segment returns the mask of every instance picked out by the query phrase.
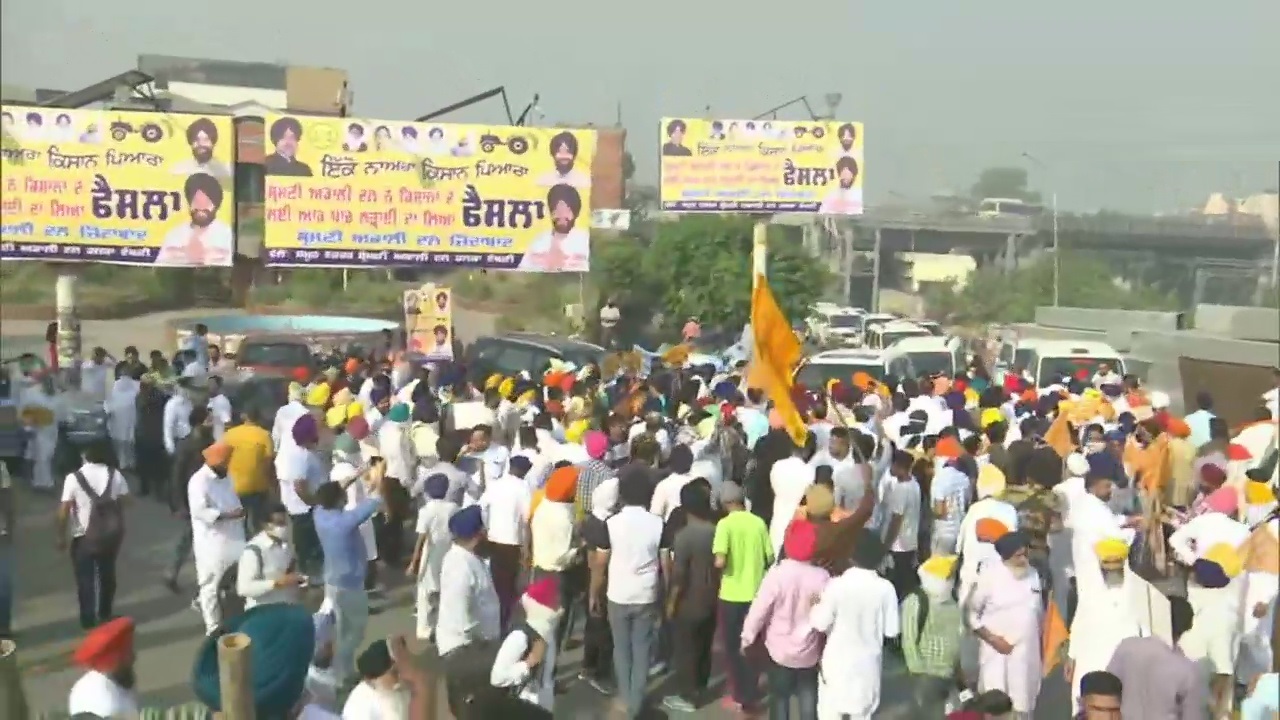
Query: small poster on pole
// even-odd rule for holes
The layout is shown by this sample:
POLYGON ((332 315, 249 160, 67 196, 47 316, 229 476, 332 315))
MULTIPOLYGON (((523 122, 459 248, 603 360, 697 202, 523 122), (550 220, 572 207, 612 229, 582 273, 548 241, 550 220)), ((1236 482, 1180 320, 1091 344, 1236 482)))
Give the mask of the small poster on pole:
POLYGON ((415 290, 405 290, 404 297, 405 325, 410 352, 420 353, 429 361, 449 360, 453 358, 452 297, 450 288, 427 284, 415 290))

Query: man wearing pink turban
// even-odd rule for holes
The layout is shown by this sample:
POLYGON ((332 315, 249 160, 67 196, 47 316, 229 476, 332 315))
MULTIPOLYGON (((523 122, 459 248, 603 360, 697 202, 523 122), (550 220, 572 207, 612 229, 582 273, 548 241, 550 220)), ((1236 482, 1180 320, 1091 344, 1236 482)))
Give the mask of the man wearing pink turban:
POLYGON ((583 435, 583 444, 589 460, 579 466, 579 475, 576 488, 576 521, 581 521, 592 509, 592 496, 596 489, 606 480, 616 475, 616 471, 607 464, 604 460, 609 448, 609 438, 603 431, 591 430, 583 435))

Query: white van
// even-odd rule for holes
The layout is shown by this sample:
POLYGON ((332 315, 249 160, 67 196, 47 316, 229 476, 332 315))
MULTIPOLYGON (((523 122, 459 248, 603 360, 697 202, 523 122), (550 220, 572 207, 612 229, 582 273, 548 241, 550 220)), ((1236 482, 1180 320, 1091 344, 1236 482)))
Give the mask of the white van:
POLYGON ((839 380, 848 384, 855 373, 864 372, 879 382, 883 382, 890 373, 899 378, 916 377, 909 360, 905 355, 893 359, 887 358, 885 353, 863 349, 840 349, 822 352, 802 360, 795 373, 794 380, 808 388, 816 389, 823 388, 832 380, 839 380))
POLYGON ((902 339, 910 337, 933 337, 929 331, 910 321, 896 320, 868 327, 864 337, 864 347, 871 350, 886 350, 902 339))
POLYGON ((1037 387, 1045 387, 1060 382, 1063 377, 1079 377, 1089 383, 1101 365, 1106 364, 1116 373, 1123 375, 1127 372, 1124 360, 1112 346, 1102 342, 1071 340, 1052 340, 1028 338, 1020 339, 1010 338, 1003 341, 994 372, 996 382, 1002 383, 1004 374, 1013 370, 1014 366, 1020 366, 1037 387))
POLYGON ((952 377, 965 369, 966 361, 959 339, 934 336, 914 336, 904 338, 893 344, 885 353, 887 358, 891 359, 901 356, 907 357, 913 370, 920 375, 944 374, 952 377))

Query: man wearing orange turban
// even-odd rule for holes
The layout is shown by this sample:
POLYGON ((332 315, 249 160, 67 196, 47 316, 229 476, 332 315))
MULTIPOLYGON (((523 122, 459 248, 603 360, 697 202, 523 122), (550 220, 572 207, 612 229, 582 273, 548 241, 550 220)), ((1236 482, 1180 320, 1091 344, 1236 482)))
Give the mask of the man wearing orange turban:
POLYGON ((997 519, 991 518, 982 518, 975 524, 976 537, 980 542, 989 543, 994 543, 1010 531, 1006 525, 997 519))
POLYGON ((139 713, 134 666, 135 657, 134 646, 135 625, 132 619, 124 617, 111 620, 90 631, 72 655, 72 662, 88 671, 71 688, 68 703, 71 716, 86 713, 105 718, 126 718, 137 717, 139 713))
POLYGON ((207 633, 212 634, 223 620, 219 599, 219 584, 224 574, 235 565, 246 542, 244 521, 245 512, 228 473, 228 464, 231 453, 230 445, 219 442, 203 450, 204 466, 188 479, 187 495, 192 527, 192 546, 199 588, 197 598, 207 633))

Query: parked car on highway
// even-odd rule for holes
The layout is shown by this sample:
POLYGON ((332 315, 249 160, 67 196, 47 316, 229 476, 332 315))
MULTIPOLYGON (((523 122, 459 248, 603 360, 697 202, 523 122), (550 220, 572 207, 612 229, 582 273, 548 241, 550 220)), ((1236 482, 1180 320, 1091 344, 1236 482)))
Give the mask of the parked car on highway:
POLYGON ((264 334, 245 338, 238 347, 235 357, 236 367, 245 373, 292 374, 301 368, 310 375, 316 372, 316 361, 309 343, 304 339, 297 336, 264 334))
POLYGON ((537 379, 549 368, 552 359, 571 363, 579 367, 592 363, 600 363, 606 352, 602 346, 554 335, 518 332, 499 336, 481 337, 468 347, 465 356, 465 364, 470 381, 480 383, 493 374, 512 376, 524 371, 537 379))

